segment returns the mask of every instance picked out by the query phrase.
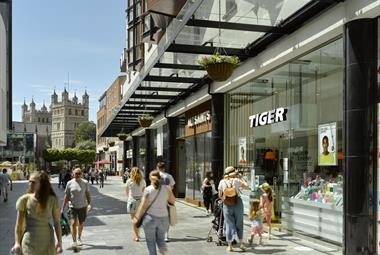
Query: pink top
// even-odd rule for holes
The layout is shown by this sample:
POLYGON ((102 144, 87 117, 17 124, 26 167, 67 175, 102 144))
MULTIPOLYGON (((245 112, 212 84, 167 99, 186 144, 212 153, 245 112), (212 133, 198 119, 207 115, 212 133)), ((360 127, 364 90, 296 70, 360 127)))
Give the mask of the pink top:
POLYGON ((264 209, 264 213, 267 215, 272 215, 272 203, 269 199, 267 194, 265 192, 260 198, 260 206, 264 209))

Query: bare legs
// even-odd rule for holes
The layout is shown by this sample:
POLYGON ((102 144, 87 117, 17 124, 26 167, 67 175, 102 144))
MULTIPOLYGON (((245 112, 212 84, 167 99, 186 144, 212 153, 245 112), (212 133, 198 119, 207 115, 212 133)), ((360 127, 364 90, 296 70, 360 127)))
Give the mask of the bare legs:
MULTIPOLYGON (((134 223, 133 225, 134 239, 135 241, 139 241, 140 237, 139 234, 139 230, 135 225, 134 223)), ((135 215, 136 214, 130 214, 131 218, 132 221, 133 219, 135 215)))

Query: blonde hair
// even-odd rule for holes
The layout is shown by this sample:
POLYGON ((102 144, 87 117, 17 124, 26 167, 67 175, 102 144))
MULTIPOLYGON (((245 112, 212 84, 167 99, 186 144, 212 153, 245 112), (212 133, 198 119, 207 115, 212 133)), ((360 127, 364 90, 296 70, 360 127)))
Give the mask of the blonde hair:
POLYGON ((260 215, 261 214, 260 209, 260 201, 258 200, 254 200, 250 202, 249 221, 250 220, 251 222, 254 218, 255 217, 260 215))
POLYGON ((131 180, 138 184, 139 186, 143 178, 142 174, 138 167, 133 167, 131 170, 131 180))
POLYGON ((160 171, 156 170, 152 170, 154 171, 150 172, 150 176, 151 182, 155 189, 158 189, 161 185, 161 178, 160 171))

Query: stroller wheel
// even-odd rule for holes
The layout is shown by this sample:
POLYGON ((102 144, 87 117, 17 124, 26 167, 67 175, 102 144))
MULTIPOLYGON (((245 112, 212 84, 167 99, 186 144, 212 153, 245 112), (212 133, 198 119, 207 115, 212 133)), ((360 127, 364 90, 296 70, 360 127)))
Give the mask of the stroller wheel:
POLYGON ((213 240, 214 239, 210 236, 209 238, 208 236, 207 242, 212 242, 213 240))

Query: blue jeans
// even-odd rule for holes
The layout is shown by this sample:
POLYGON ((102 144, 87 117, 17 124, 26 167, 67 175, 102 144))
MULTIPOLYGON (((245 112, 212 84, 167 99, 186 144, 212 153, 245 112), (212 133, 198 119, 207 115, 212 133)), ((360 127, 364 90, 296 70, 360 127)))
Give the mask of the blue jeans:
POLYGON ((159 251, 163 253, 167 251, 167 249, 165 241, 165 231, 166 233, 169 227, 169 218, 168 216, 164 217, 158 217, 148 214, 144 217, 143 224, 143 228, 145 233, 146 241, 149 253, 149 255, 157 255, 157 251, 156 246, 156 244, 159 250, 159 251))
POLYGON ((227 242, 232 242, 234 237, 235 232, 240 240, 243 240, 243 213, 244 215, 243 209, 244 211, 242 200, 239 196, 236 205, 232 206, 223 205, 223 212, 225 220, 226 226, 226 234, 227 242))

